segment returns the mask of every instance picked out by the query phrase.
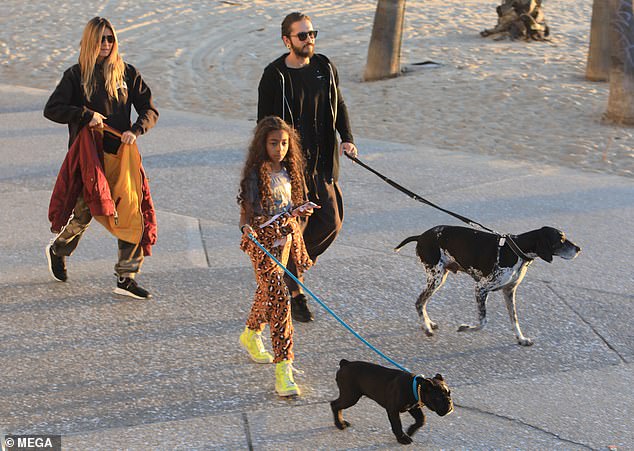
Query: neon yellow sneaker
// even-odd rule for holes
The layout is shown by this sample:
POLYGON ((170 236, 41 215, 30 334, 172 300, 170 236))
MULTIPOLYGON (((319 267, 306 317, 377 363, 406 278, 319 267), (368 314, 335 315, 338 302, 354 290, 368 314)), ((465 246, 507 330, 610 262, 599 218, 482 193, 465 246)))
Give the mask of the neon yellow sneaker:
POLYGON ((292 361, 288 360, 285 360, 276 364, 276 380, 275 387, 279 396, 287 396, 300 395, 301 393, 299 388, 296 384, 293 377, 293 370, 292 361))
POLYGON ((239 340, 244 349, 247 351, 251 359, 257 363, 263 363, 265 364, 273 362, 273 357, 264 347, 260 333, 245 327, 244 332, 240 335, 239 340))

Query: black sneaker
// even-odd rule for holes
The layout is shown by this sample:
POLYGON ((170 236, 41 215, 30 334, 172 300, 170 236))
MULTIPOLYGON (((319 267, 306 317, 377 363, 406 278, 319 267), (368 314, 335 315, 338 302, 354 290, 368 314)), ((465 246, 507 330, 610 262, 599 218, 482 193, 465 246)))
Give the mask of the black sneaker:
POLYGON ((114 293, 122 295, 129 296, 136 299, 151 299, 152 295, 146 290, 138 286, 135 280, 131 278, 127 278, 117 277, 117 286, 114 290, 114 293))
POLYGON ((48 268, 51 275, 56 281, 63 282, 67 281, 67 273, 64 256, 58 256, 52 252, 52 244, 48 244, 46 248, 46 253, 48 264, 48 268))
POLYGON ((291 315, 293 320, 300 322, 308 322, 313 321, 314 317, 312 313, 309 309, 307 305, 307 300, 306 296, 302 292, 296 296, 291 298, 291 315))

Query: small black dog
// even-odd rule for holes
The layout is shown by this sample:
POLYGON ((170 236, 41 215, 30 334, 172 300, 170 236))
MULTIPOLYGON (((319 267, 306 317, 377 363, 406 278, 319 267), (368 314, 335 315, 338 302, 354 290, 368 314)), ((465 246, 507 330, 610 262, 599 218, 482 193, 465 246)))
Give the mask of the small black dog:
POLYGON ((412 442, 411 436, 426 422, 421 406, 426 406, 440 416, 447 415, 453 411, 453 402, 450 395, 450 391, 440 374, 436 374, 433 378, 426 378, 399 370, 361 361, 350 362, 342 358, 336 379, 339 390, 339 398, 331 402, 331 406, 336 427, 342 430, 351 425, 343 419, 342 410, 354 406, 363 395, 375 401, 386 409, 392 430, 399 443, 408 444, 412 442), (407 429, 407 434, 403 433, 400 412, 409 412, 416 422, 407 429))

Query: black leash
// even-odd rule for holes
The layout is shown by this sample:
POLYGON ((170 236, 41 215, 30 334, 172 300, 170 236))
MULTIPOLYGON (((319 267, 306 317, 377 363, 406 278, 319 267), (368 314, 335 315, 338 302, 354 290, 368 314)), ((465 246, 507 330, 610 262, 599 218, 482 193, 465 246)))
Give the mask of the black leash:
POLYGON ((478 227, 500 237, 499 246, 502 247, 507 241, 512 251, 520 258, 529 261, 535 260, 526 255, 513 240, 509 234, 501 234, 481 224, 466 217, 441 207, 420 196, 387 177, 364 163, 356 157, 352 156, 345 152, 344 153, 347 157, 367 170, 371 172, 393 187, 407 195, 411 198, 415 200, 428 205, 452 216, 473 227, 478 227))

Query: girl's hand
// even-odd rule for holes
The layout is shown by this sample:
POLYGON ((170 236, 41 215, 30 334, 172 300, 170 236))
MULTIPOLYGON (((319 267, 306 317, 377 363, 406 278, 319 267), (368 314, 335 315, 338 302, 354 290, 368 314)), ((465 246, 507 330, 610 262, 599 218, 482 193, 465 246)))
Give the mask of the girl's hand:
POLYGON ((243 237, 249 238, 248 237, 249 234, 253 235, 254 238, 257 238, 257 234, 253 228, 248 224, 246 224, 241 227, 243 237))
POLYGON ((121 138, 121 142, 125 144, 133 144, 136 140, 136 136, 133 132, 129 131, 125 131, 124 133, 123 131, 121 138))
POLYGON ((93 112, 93 116, 91 120, 88 125, 90 126, 88 127, 94 127, 103 128, 104 122, 104 121, 108 118, 97 112, 93 112))
POLYGON ((304 217, 309 216, 313 214, 315 208, 321 208, 320 206, 314 203, 309 201, 299 207, 298 207, 293 210, 292 211, 291 216, 295 217, 302 216, 304 217))

